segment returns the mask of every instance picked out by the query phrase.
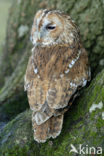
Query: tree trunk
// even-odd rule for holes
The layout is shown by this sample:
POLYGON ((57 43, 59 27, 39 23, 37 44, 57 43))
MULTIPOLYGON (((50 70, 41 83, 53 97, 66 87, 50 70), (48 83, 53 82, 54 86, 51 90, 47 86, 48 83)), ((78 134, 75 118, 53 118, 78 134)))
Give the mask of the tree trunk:
POLYGON ((71 1, 63 0, 58 1, 52 0, 41 1, 39 0, 14 0, 11 8, 10 9, 7 31, 6 42, 5 46, 0 62, 0 84, 1 88, 0 93, 0 105, 2 105, 0 108, 0 117, 4 116, 9 119, 25 109, 28 105, 26 98, 26 96, 23 90, 23 78, 27 64, 29 56, 31 55, 31 50, 32 46, 29 40, 31 27, 32 25, 33 19, 36 11, 42 8, 58 9, 63 10, 67 13, 72 16, 72 17, 76 22, 80 29, 81 35, 82 40, 84 45, 88 52, 89 56, 90 63, 92 68, 92 77, 94 77, 103 67, 104 69, 104 37, 103 33, 104 25, 104 7, 103 0, 99 1, 100 0, 89 0, 83 1, 69 0, 71 1), (19 102, 18 103, 16 99, 21 99, 22 105, 22 110, 21 108, 20 110, 21 106, 20 100, 18 100, 19 102), (18 105, 18 110, 16 105, 15 104, 16 102, 18 105))
POLYGON ((54 151, 54 155, 63 155, 64 151, 68 155, 71 143, 77 146, 81 143, 81 144, 85 145, 85 144, 97 146, 103 145, 103 125, 102 114, 104 117, 104 113, 99 109, 93 112, 94 113, 89 113, 89 109, 93 103, 98 104, 104 101, 104 70, 99 74, 98 74, 104 67, 104 4, 103 0, 78 0, 59 0, 48 0, 44 1, 38 0, 14 0, 10 10, 7 29, 6 41, 0 62, 0 118, 2 122, 8 121, 16 117, 15 119, 8 123, 4 130, 0 136, 1 150, 3 146, 3 151, 9 153, 9 150, 13 155, 17 151, 17 153, 22 152, 26 153, 28 156, 28 149, 31 156, 35 149, 37 153, 36 155, 46 155, 44 153, 49 156, 51 151, 54 151), (44 8, 58 9, 64 11, 72 17, 76 22, 80 29, 81 36, 84 47, 87 49, 91 66, 92 72, 92 82, 88 88, 86 87, 83 91, 84 93, 75 101, 70 110, 66 113, 65 120, 62 133, 57 139, 53 141, 53 146, 49 141, 43 145, 39 145, 34 143, 32 135, 31 126, 30 111, 26 111, 17 117, 15 116, 28 108, 27 96, 23 89, 23 81, 28 59, 31 54, 32 45, 29 40, 31 28, 34 16, 37 10, 44 8), (14 146, 13 149, 7 149, 12 146, 14 146), (93 78, 97 75, 96 79, 93 78))

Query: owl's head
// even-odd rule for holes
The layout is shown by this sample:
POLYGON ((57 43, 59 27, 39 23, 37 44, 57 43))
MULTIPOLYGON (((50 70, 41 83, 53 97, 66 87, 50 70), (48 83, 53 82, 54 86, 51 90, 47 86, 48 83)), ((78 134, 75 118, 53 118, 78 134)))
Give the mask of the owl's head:
POLYGON ((50 10, 44 9, 46 10, 40 10, 36 13, 33 24, 31 34, 31 39, 34 46, 39 45, 44 46, 56 44, 66 44, 66 43, 71 45, 73 42, 78 40, 79 38, 79 31, 75 23, 71 18, 71 17, 58 10, 50 10))

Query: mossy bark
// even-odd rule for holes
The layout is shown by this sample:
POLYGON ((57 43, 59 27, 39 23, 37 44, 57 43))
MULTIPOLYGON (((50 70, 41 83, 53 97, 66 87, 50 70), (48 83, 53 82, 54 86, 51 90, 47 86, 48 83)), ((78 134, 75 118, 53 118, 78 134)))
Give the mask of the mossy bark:
MULTIPOLYGON (((53 139, 48 140, 47 142, 43 144, 39 144, 33 140, 33 133, 31 123, 31 112, 32 111, 28 110, 18 115, 16 118, 9 122, 1 132, 0 137, 0 150, 1 156, 7 155, 8 156, 29 156, 27 155, 34 156, 62 156, 64 155, 69 156, 73 156, 76 154, 74 153, 70 153, 71 148, 70 145, 72 144, 78 149, 79 144, 82 144, 85 148, 87 144, 89 148, 90 147, 95 147, 96 149, 100 146, 103 150, 104 148, 104 116, 101 115, 104 113, 104 106, 100 107, 99 103, 100 104, 104 104, 104 70, 99 74, 98 74, 94 80, 91 83, 87 89, 84 89, 80 96, 73 104, 70 109, 65 115, 63 128, 61 133, 60 136, 53 140, 53 139), (95 104, 99 107, 94 110, 92 106, 95 104)), ((84 152, 86 151, 85 149, 84 152)))
POLYGON ((104 111, 103 108, 89 113, 89 109, 93 103, 97 104, 104 103, 104 70, 99 74, 98 74, 104 67, 104 33, 103 35, 104 27, 104 4, 103 0, 76 0, 59 0, 48 0, 44 1, 38 0, 14 0, 12 6, 10 10, 7 29, 6 41, 0 62, 0 120, 3 121, 14 119, 6 125, 6 127, 2 131, 0 135, 0 154, 5 155, 21 155, 19 156, 28 155, 53 155, 69 155, 70 145, 72 143, 77 147, 80 143, 84 145, 87 144, 90 146, 104 146, 103 137, 103 131, 104 125, 102 117, 104 113, 101 113, 104 111), (57 139, 49 141, 44 144, 38 144, 33 140, 31 124, 31 112, 27 110, 24 112, 28 106, 27 98, 26 94, 23 89, 23 81, 28 59, 31 54, 32 45, 29 40, 31 28, 34 16, 37 10, 42 8, 59 9, 64 11, 72 17, 76 22, 80 29, 81 36, 84 47, 87 49, 91 66, 92 74, 92 81, 89 87, 81 91, 81 95, 73 104, 70 110, 66 113, 64 121, 63 129, 61 135, 57 139), (15 119, 12 118, 21 112, 20 116, 19 114, 15 119), (94 80, 95 74, 97 76, 94 80))

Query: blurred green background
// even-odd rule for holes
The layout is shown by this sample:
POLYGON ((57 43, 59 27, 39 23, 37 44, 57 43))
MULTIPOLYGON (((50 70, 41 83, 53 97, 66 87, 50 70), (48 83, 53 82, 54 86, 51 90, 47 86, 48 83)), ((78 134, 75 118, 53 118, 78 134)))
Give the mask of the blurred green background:
POLYGON ((0 52, 1 50, 2 44, 4 44, 4 42, 6 31, 6 27, 8 16, 9 9, 11 4, 12 0, 0 0, 0 52))

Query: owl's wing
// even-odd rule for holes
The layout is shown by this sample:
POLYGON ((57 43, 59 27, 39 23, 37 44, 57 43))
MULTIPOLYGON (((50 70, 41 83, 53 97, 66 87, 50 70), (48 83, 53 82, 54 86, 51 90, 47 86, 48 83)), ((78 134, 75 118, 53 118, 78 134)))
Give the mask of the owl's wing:
MULTIPOLYGON (((47 91, 46 99, 48 104, 50 108, 56 109, 60 109, 66 107, 71 98, 77 90, 80 86, 80 88, 85 86, 87 82, 90 78, 90 69, 88 63, 88 59, 87 54, 84 48, 80 47, 80 49, 74 49, 74 52, 72 49, 68 48, 66 53, 64 53, 62 58, 61 59, 61 55, 59 58, 55 68, 58 70, 56 71, 55 70, 53 74, 56 72, 57 73, 58 77, 53 81, 53 79, 50 83, 50 86, 48 90, 47 91), (65 54, 67 55, 64 56, 64 54, 65 54)), ((55 52, 58 53, 58 51, 55 52)))
POLYGON ((43 84, 41 80, 40 82, 40 79, 36 76, 38 75, 34 73, 38 72, 33 70, 35 70, 34 68, 34 64, 32 56, 33 57, 32 55, 29 59, 27 67, 25 76, 24 77, 24 90, 28 92, 27 93, 29 103, 31 110, 34 110, 35 112, 39 110, 41 110, 39 109, 43 106, 41 105, 44 104, 45 98, 43 91, 44 93, 44 91, 42 87, 44 86, 42 86, 43 84))
POLYGON ((76 49, 72 49, 69 47, 61 47, 55 46, 57 47, 49 48, 35 49, 35 54, 30 57, 26 72, 25 79, 25 87, 27 91, 30 107, 33 111, 33 118, 36 122, 37 125, 40 125, 46 121, 52 116, 55 115, 56 110, 59 109, 66 107, 73 94, 74 94, 79 86, 83 86, 87 84, 86 83, 89 77, 88 64, 88 60, 86 52, 82 47, 78 52, 76 49))
POLYGON ((33 71, 32 62, 32 55, 29 59, 27 67, 26 72, 24 76, 24 91, 28 91, 26 90, 30 89, 32 82, 33 78, 32 77, 33 73, 32 69, 33 71))
MULTIPOLYGON (((40 124, 44 121, 48 120, 53 114, 53 109, 50 108, 47 103, 46 98, 46 94, 48 89, 50 85, 50 81, 46 79, 45 80, 41 79, 39 75, 34 66, 37 61, 37 60, 42 63, 42 61, 39 61, 36 57, 36 60, 33 59, 33 54, 29 59, 29 61, 27 66, 26 73, 24 77, 24 90, 27 91, 28 101, 29 101, 30 109, 33 110, 34 113, 33 114, 34 118, 36 118, 38 124, 40 124)), ((44 75, 40 74, 42 75, 40 76, 44 78, 44 75)), ((43 61, 44 63, 44 60, 43 61)), ((38 69, 39 71, 39 68, 38 69)))

